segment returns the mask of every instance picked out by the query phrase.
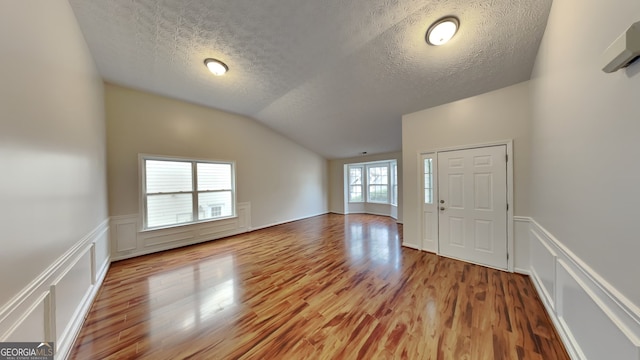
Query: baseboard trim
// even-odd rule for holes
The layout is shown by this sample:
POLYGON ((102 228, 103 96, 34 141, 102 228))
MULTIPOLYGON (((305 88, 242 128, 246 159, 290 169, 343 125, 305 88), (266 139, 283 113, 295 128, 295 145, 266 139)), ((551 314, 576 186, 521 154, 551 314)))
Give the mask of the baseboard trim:
POLYGON ((405 247, 417 250, 421 250, 419 246, 418 245, 404 242, 403 241, 402 246, 405 247))
POLYGON ((572 359, 602 358, 614 353, 616 358, 640 359, 640 311, 636 306, 549 232, 533 219, 530 219, 530 240, 532 248, 531 268, 530 272, 533 283, 542 300, 572 359))
POLYGON ((255 227, 250 228, 249 232, 251 232, 268 228, 285 224, 293 222, 307 219, 319 216, 330 214, 331 212, 326 211, 326 212, 317 213, 317 214, 300 217, 289 220, 278 222, 273 223, 266 225, 255 227))

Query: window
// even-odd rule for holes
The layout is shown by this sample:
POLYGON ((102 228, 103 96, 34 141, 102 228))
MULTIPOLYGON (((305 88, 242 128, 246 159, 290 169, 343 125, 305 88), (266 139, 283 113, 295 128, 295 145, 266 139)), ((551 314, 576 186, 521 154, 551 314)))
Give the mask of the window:
POLYGON ((391 196, 391 204, 393 205, 397 205, 398 190, 397 177, 397 163, 393 162, 391 164, 391 185, 392 189, 391 196))
POLYGON ((362 175, 363 169, 360 165, 356 167, 349 167, 349 202, 363 202, 363 190, 362 175))
POLYGON ((346 165, 347 169, 345 172, 345 183, 348 184, 348 202, 353 203, 365 202, 397 205, 398 197, 397 168, 397 162, 393 160, 351 164, 346 165))
POLYGON ((142 156, 142 182, 143 220, 144 228, 147 229, 177 225, 228 217, 235 215, 234 163, 228 162, 198 161, 194 160, 150 157, 142 156))
POLYGON ((432 159, 424 159, 424 198, 425 204, 433 204, 433 186, 432 159))
POLYGON ((368 202, 389 203, 388 192, 388 174, 389 168, 387 164, 383 166, 367 166, 368 178, 368 202))

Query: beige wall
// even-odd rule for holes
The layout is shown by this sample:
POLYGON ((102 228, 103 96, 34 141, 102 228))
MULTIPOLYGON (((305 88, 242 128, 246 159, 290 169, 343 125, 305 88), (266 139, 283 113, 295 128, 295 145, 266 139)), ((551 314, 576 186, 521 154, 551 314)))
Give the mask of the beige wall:
POLYGON ((541 45, 533 74, 532 87, 532 103, 533 115, 532 128, 531 215, 540 224, 638 307, 640 307, 640 288, 637 276, 640 272, 640 243, 638 231, 640 192, 640 63, 612 74, 601 72, 602 65, 601 53, 633 23, 640 20, 640 0, 566 0, 554 1, 544 39, 541 45))
POLYGON ((529 83, 521 83, 512 86, 470 98, 409 114, 403 116, 402 130, 403 136, 404 239, 405 243, 420 247, 420 218, 419 154, 444 148, 512 139, 514 147, 514 215, 527 215, 529 204, 528 190, 529 184, 529 125, 531 114, 529 102, 529 83))
POLYGON ((109 199, 109 207, 111 216, 135 214, 139 212, 138 171, 138 153, 207 159, 236 161, 237 202, 251 202, 251 226, 255 228, 315 215, 326 213, 328 208, 327 161, 318 155, 302 147, 249 118, 106 83, 106 99, 109 199))
POLYGON ((68 2, 63 0, 45 1, 4 1, 0 2, 0 111, 0 237, 0 309, 12 298, 26 287, 75 244, 107 219, 105 144, 103 85, 68 2))
POLYGON ((398 168, 398 214, 397 221, 402 223, 402 172, 402 152, 388 153, 362 156, 351 158, 329 160, 329 211, 340 214, 345 213, 344 178, 344 164, 367 162, 386 160, 396 160, 398 168))

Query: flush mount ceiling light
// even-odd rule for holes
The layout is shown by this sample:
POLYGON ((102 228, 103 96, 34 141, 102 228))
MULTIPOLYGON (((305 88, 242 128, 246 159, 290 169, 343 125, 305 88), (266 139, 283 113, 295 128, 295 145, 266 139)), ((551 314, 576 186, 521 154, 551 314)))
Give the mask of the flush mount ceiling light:
POLYGON ((221 61, 216 59, 210 58, 208 58, 204 60, 204 64, 206 65, 210 72, 212 72, 214 75, 219 76, 223 75, 229 70, 228 66, 221 61))
POLYGON ((459 25, 459 20, 454 17, 446 17, 437 21, 430 26, 426 34, 426 40, 428 44, 437 46, 442 45, 448 42, 456 33, 458 29, 459 25))

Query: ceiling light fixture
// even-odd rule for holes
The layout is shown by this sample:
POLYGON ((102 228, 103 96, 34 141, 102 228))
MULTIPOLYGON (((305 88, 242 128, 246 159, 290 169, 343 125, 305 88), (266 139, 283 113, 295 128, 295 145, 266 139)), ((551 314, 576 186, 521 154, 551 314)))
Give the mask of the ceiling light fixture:
POLYGON ((219 76, 223 75, 229 70, 228 66, 221 61, 216 59, 210 58, 208 58, 204 60, 204 64, 206 65, 210 72, 217 76, 219 76))
POLYGON ((459 25, 459 20, 454 17, 446 17, 437 21, 430 26, 426 34, 426 40, 428 44, 437 46, 442 45, 448 42, 456 33, 458 29, 459 25))

